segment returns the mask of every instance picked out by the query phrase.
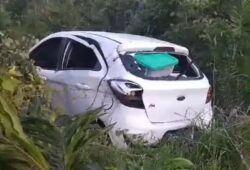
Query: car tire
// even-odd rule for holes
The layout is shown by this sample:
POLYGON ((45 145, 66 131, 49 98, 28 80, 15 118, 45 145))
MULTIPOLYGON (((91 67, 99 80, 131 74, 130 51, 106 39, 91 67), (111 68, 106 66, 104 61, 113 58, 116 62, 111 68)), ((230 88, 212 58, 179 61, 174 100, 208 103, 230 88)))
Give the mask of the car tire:
POLYGON ((196 131, 195 127, 188 127, 186 128, 180 129, 166 132, 163 138, 163 140, 167 141, 172 140, 178 140, 193 141, 195 138, 195 131, 196 131))
MULTIPOLYGON (((108 136, 107 136, 109 140, 108 144, 109 143, 110 143, 114 146, 119 149, 128 149, 129 146, 128 145, 125 138, 124 137, 123 133, 122 132, 118 133, 118 132, 112 129, 111 128, 108 132, 108 136)), ((106 127, 102 120, 98 119, 97 120, 96 122, 97 124, 100 128, 104 128, 106 127)))
POLYGON ((109 139, 110 137, 111 142, 113 145, 114 146, 119 149, 128 149, 129 146, 128 146, 124 137, 123 133, 119 133, 113 130, 111 130, 107 133, 109 134, 109 139))

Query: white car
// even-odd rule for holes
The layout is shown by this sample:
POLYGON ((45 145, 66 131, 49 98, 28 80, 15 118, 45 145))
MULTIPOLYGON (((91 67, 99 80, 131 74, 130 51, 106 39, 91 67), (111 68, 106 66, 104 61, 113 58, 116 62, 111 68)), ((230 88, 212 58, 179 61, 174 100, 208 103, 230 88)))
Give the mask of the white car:
POLYGON ((109 134, 112 142, 119 147, 126 147, 125 137, 132 141, 141 139, 149 144, 154 144, 161 140, 167 132, 194 126, 205 127, 209 125, 213 116, 211 101, 212 96, 209 82, 205 75, 200 71, 190 58, 188 49, 184 47, 168 42, 142 36, 127 34, 103 32, 77 31, 71 31, 69 32, 60 32, 52 34, 43 39, 30 50, 30 58, 34 60, 41 78, 46 79, 49 84, 56 92, 53 97, 52 103, 53 107, 60 107, 67 113, 72 115, 82 113, 88 110, 94 109, 102 106, 106 114, 100 117, 99 121, 105 126, 114 125, 109 134), (153 52, 170 54, 178 59, 179 64, 175 66, 173 72, 167 76, 151 77, 145 75, 145 70, 138 66, 134 59, 133 55, 138 52, 143 53, 149 53, 153 52))

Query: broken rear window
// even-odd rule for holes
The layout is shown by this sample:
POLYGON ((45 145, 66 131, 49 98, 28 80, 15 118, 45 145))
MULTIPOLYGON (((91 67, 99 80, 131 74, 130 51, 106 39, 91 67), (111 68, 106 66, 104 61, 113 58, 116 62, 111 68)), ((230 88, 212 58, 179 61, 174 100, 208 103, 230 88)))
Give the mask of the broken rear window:
POLYGON ((149 70, 143 66, 137 63, 135 59, 135 54, 137 53, 128 53, 130 54, 121 55, 120 57, 123 64, 127 71, 139 77, 141 77, 147 79, 159 79, 174 80, 178 79, 182 80, 187 79, 196 79, 201 77, 199 71, 188 57, 183 55, 177 54, 169 54, 174 57, 178 60, 178 62, 171 71, 170 75, 168 70, 167 70, 164 75, 164 71, 162 71, 156 74, 149 74, 148 72, 149 70))

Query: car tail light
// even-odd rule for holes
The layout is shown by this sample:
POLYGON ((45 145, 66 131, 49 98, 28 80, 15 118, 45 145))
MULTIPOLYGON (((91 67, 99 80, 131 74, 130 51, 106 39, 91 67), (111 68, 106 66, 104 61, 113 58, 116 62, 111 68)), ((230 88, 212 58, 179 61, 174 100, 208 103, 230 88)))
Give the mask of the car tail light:
POLYGON ((210 102, 212 100, 213 96, 213 91, 211 86, 208 91, 206 100, 206 104, 210 102))
POLYGON ((126 106, 130 107, 139 108, 144 108, 144 106, 142 98, 143 90, 141 86, 136 83, 130 81, 124 80, 110 80, 109 83, 109 85, 113 93, 120 102, 126 106))
POLYGON ((175 52, 175 49, 172 47, 158 47, 154 49, 154 51, 159 52, 175 52))

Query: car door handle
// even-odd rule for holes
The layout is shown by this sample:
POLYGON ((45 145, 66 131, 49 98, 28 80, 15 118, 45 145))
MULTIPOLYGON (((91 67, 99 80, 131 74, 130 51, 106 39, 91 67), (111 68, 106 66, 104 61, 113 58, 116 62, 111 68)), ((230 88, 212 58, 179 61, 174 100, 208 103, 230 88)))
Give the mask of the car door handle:
POLYGON ((77 88, 86 90, 90 90, 92 88, 90 86, 84 83, 77 83, 76 86, 77 88))
POLYGON ((186 97, 185 96, 181 96, 176 99, 179 101, 184 101, 186 97))

